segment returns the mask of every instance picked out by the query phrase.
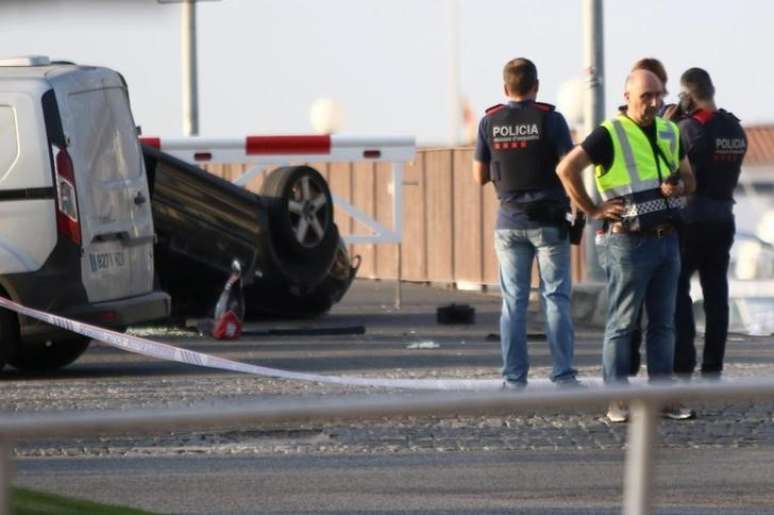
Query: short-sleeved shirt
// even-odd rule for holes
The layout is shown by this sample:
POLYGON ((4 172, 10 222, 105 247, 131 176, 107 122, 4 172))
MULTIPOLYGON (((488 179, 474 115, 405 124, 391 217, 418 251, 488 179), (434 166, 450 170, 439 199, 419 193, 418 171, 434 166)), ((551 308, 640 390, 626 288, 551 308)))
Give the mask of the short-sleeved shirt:
MULTIPOLYGON (((713 199, 702 195, 693 195, 689 197, 682 216, 686 222, 703 221, 725 221, 733 219, 733 210, 734 200, 713 199)), ((708 154, 714 152, 714 143, 702 123, 692 117, 687 117, 679 122, 680 131, 681 147, 685 148, 689 160, 692 164, 708 154)), ((730 113, 720 110, 722 118, 718 118, 717 122, 738 125, 738 121, 730 113)))
MULTIPOLYGON (((534 190, 526 190, 510 193, 507 198, 500 198, 501 203, 496 224, 496 229, 526 229, 540 227, 544 224, 529 219, 524 209, 516 206, 544 200, 552 200, 569 205, 569 201, 563 188, 559 186, 550 189, 534 190)), ((574 147, 567 122, 561 113, 553 110, 546 113, 545 122, 545 134, 547 139, 554 147, 556 155, 560 158, 574 147)), ((492 156, 487 137, 489 133, 489 117, 485 116, 480 121, 474 159, 487 165, 491 162, 492 156)), ((532 99, 518 102, 510 101, 506 104, 506 108, 513 109, 522 109, 531 105, 532 99)))
MULTIPOLYGON (((581 144, 581 146, 588 156, 593 164, 601 166, 607 171, 612 165, 614 156, 613 141, 607 129, 602 126, 598 126, 581 144)), ((656 135, 655 122, 649 126, 642 128, 652 145, 656 145, 656 135)), ((685 149, 680 144, 679 155, 681 161, 685 156, 685 149)))

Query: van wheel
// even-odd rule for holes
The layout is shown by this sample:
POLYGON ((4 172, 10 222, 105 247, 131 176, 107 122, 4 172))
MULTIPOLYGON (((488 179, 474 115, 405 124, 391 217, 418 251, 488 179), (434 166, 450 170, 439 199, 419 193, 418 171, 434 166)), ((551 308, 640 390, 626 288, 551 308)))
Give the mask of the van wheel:
POLYGON ((85 352, 91 342, 89 338, 78 336, 52 342, 48 342, 18 345, 15 352, 9 357, 8 362, 17 369, 24 371, 44 372, 59 369, 72 363, 85 352))
POLYGON ((319 247, 324 245, 330 241, 333 228, 333 203, 329 188, 323 176, 313 168, 307 166, 280 167, 268 175, 261 189, 261 197, 266 201, 269 213, 271 236, 276 243, 296 255, 304 257, 314 255, 319 247))
POLYGON ((0 370, 3 368, 12 352, 13 349, 17 348, 19 339, 19 328, 17 315, 12 311, 5 309, 0 309, 0 370))

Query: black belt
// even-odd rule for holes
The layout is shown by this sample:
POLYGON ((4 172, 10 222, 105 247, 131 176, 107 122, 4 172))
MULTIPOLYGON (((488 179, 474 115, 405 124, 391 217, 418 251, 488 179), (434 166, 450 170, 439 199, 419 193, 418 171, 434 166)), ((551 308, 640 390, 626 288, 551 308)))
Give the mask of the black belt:
POLYGON ((671 234, 675 232, 676 230, 675 226, 670 223, 666 223, 642 230, 632 231, 627 226, 620 222, 613 222, 608 227, 608 231, 613 234, 637 234, 654 236, 659 239, 671 234))

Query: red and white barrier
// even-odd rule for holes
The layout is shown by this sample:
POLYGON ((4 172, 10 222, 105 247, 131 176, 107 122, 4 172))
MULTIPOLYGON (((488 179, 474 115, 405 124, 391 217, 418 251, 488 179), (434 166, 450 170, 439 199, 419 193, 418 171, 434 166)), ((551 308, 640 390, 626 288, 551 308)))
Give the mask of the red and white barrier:
POLYGON ((412 160, 417 152, 414 137, 392 136, 363 137, 340 135, 286 135, 266 136, 252 135, 241 138, 232 138, 228 139, 195 137, 181 138, 140 137, 141 143, 151 146, 185 161, 195 163, 234 163, 277 164, 288 162, 319 162, 373 160, 380 161, 403 162, 412 160))
POLYGON ((341 235, 347 243, 395 244, 401 242, 403 229, 402 198, 402 176, 404 163, 413 160, 416 154, 415 138, 407 136, 379 136, 367 137, 340 135, 286 135, 266 136, 252 135, 241 138, 206 138, 200 137, 178 138, 140 137, 140 142, 174 156, 184 161, 199 165, 209 164, 246 163, 255 165, 233 181, 235 185, 244 186, 252 179, 266 170, 268 165, 282 166, 297 163, 370 161, 392 162, 392 173, 390 189, 393 199, 393 228, 385 226, 366 213, 332 192, 335 205, 369 230, 371 234, 341 235))

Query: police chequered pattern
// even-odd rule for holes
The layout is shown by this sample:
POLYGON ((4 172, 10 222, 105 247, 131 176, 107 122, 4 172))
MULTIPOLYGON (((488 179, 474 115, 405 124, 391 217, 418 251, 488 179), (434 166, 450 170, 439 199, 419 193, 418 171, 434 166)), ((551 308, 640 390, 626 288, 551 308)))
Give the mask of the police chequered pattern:
POLYGON ((654 199, 656 200, 647 201, 635 204, 633 204, 626 209, 623 214, 624 217, 630 217, 639 216, 659 211, 665 210, 667 206, 664 199, 654 199))
POLYGON ((675 209, 681 209, 685 207, 687 203, 685 197, 680 197, 676 198, 671 198, 667 199, 668 204, 670 208, 675 209))
POLYGON ((623 217, 630 217, 639 216, 667 209, 682 209, 686 203, 685 198, 681 197, 679 198, 672 198, 666 199, 656 199, 631 205, 623 213, 623 217))

